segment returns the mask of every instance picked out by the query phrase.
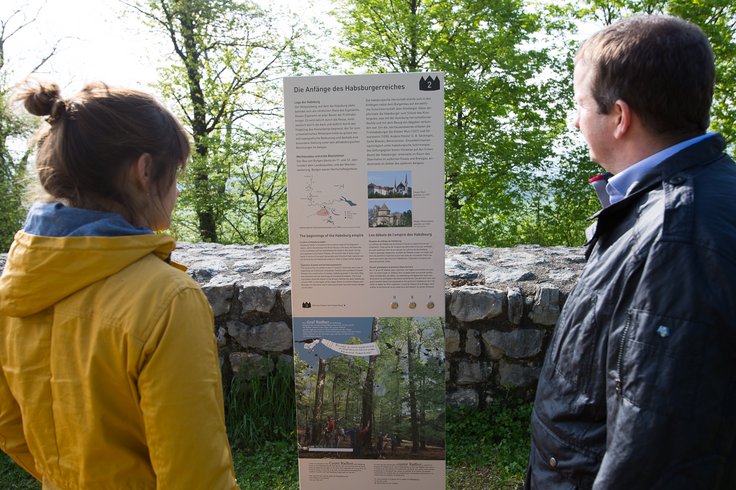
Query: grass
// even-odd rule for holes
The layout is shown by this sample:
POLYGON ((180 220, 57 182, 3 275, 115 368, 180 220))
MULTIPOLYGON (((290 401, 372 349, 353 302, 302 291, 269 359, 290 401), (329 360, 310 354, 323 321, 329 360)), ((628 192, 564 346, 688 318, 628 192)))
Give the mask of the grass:
POLYGON ((5 453, 0 452, 0 489, 5 490, 41 490, 41 484, 26 472, 21 467, 16 465, 5 453))
POLYGON ((448 411, 447 424, 447 489, 514 490, 523 488, 524 479, 530 445, 529 425, 532 404, 511 400, 495 401, 484 410, 459 409, 448 411))
POLYGON ((233 378, 226 399, 226 422, 229 440, 234 448, 259 449, 270 441, 295 441, 295 420, 296 410, 293 377, 293 366, 284 362, 276 362, 275 368, 271 372, 272 362, 269 358, 264 358, 262 370, 271 374, 262 378, 255 375, 250 379, 243 374, 247 372, 258 371, 258 369, 247 371, 243 368, 241 373, 233 378))
MULTIPOLYGON (((294 414, 294 393, 290 367, 278 364, 273 374, 260 380, 235 377, 227 398, 226 417, 237 479, 243 490, 297 490, 299 486, 294 414)), ((529 423, 532 404, 507 399, 494 402, 484 410, 464 409, 448 409, 446 433, 447 441, 447 490, 517 490, 523 488, 524 474, 529 448, 529 423)), ((41 486, 4 454, 0 452, 0 490, 40 490, 41 486)))
MULTIPOLYGON (((233 455, 236 477, 242 489, 263 490, 283 490, 299 488, 296 441, 295 417, 296 411, 294 394, 293 369, 289 364, 277 362, 275 370, 266 378, 235 376, 232 381, 226 402, 226 420, 229 440, 233 446, 233 455)), ((271 360, 264 359, 264 368, 269 369, 271 360)))

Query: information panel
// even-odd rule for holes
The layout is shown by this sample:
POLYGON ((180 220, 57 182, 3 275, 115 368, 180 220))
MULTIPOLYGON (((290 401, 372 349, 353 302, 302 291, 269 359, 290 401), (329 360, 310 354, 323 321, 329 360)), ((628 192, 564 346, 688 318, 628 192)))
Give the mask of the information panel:
POLYGON ((288 195, 300 480, 302 490, 342 488, 356 484, 361 488, 395 487, 428 490, 445 486, 444 187, 443 73, 410 73, 345 76, 292 77, 284 79, 288 195))

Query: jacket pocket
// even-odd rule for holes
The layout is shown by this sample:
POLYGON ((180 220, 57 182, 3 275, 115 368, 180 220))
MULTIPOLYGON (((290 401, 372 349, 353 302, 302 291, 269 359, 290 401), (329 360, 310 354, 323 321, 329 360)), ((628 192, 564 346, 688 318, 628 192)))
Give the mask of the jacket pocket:
POLYGON ((708 339, 711 334, 706 324, 657 314, 642 310, 632 310, 618 340, 614 363, 616 367, 614 378, 616 398, 625 398, 636 406, 655 412, 687 419, 692 416, 697 394, 698 383, 707 354, 708 339))
POLYGON ((568 490, 587 489, 591 488, 596 474, 600 465, 600 457, 562 439, 549 428, 533 412, 531 425, 532 441, 529 463, 531 473, 532 490, 543 490, 552 488, 562 490, 568 490))
POLYGON ((566 304, 556 326, 549 350, 547 363, 554 368, 548 371, 548 375, 563 379, 568 387, 575 392, 582 390, 589 391, 590 373, 601 346, 599 340, 600 332, 596 320, 596 311, 597 295, 589 294, 580 298, 570 298, 566 304))

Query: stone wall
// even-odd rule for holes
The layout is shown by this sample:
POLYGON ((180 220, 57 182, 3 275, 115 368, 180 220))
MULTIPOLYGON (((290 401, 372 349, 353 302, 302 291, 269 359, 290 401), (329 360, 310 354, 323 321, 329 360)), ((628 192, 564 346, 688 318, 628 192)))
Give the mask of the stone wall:
MULTIPOLYGON (((446 248, 446 375, 448 404, 481 407, 500 394, 532 398, 543 356, 560 309, 584 265, 583 250, 577 248, 522 246, 500 249, 461 246, 446 248)), ((192 277, 201 284, 215 314, 217 339, 224 382, 228 383, 234 373, 243 370, 246 375, 262 375, 277 362, 292 363, 291 303, 289 249, 286 245, 254 246, 180 243, 173 256, 174 260, 187 266, 192 277)), ((0 256, 0 268, 4 263, 4 256, 0 256)))

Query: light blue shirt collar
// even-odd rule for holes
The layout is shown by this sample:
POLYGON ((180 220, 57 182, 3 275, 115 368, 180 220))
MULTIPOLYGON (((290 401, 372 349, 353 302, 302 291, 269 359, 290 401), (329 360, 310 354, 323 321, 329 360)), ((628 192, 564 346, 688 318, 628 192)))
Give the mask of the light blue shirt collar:
POLYGON ((613 204, 625 198, 639 182, 641 178, 666 159, 690 146, 691 146, 709 137, 713 136, 718 133, 706 133, 706 134, 690 139, 678 143, 652 155, 632 165, 609 179, 605 191, 609 195, 610 203, 613 204))

